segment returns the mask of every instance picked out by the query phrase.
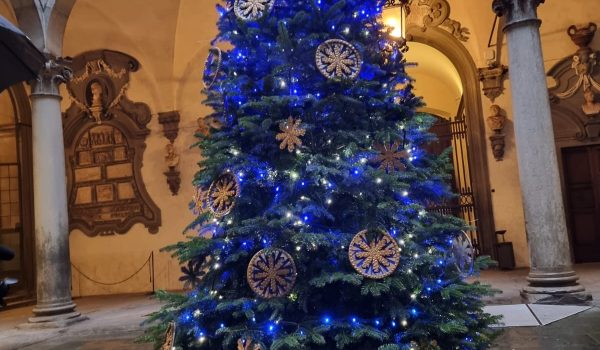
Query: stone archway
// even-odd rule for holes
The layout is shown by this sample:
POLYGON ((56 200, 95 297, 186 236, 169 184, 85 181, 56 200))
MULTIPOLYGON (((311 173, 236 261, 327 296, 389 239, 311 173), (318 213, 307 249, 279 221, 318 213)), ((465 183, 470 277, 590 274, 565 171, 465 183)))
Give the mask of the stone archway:
POLYGON ((469 164, 475 166, 471 172, 473 195, 478 216, 477 226, 479 231, 480 247, 481 253, 494 256, 494 246, 496 242, 490 185, 484 122, 481 97, 479 88, 480 84, 478 72, 472 57, 464 46, 456 36, 438 27, 428 27, 424 30, 420 25, 408 25, 407 32, 410 41, 417 42, 433 47, 445 55, 454 65, 459 73, 462 82, 467 129, 467 138, 469 145, 469 164))

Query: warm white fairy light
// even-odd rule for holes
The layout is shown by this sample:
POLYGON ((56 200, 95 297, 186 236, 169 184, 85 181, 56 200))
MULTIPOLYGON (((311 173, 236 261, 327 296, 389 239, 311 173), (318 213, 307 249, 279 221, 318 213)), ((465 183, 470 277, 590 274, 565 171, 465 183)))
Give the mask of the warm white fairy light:
POLYGON ((407 197, 409 194, 409 192, 407 191, 403 191, 402 194, 403 197, 407 197))
POLYGON ((414 300, 417 298, 417 295, 415 294, 411 294, 410 297, 413 301, 414 300))
POLYGON ((286 215, 287 218, 291 218, 292 217, 292 213, 291 212, 287 212, 286 215))
POLYGON ((331 200, 330 198, 326 200, 326 203, 329 205, 331 205, 333 201, 332 202, 332 198, 331 200))
POLYGON ((383 180, 381 178, 377 178, 376 181, 377 184, 381 184, 383 180))
POLYGON ((363 158, 360 159, 360 161, 362 164, 366 164, 368 161, 368 159, 363 157, 363 158))
POLYGON ((419 256, 416 252, 414 255, 415 260, 416 259, 420 258, 419 257, 419 256))
POLYGON ((296 248, 296 251, 300 251, 302 249, 301 246, 296 246, 295 250, 296 248))
POLYGON ((215 263, 213 266, 213 267, 215 270, 220 268, 221 265, 219 263, 215 263))
POLYGON ((402 320, 401 323, 402 326, 405 327, 409 324, 408 323, 407 320, 402 320))
POLYGON ((293 180, 297 180, 299 176, 298 173, 294 172, 292 172, 291 171, 290 176, 293 180))
POLYGON ((400 245, 404 246, 405 245, 405 241, 402 239, 400 239, 399 242, 400 245))

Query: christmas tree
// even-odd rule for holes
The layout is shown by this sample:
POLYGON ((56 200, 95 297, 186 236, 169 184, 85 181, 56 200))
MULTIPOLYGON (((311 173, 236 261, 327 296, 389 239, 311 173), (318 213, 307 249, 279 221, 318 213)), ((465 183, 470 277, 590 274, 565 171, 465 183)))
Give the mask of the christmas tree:
POLYGON ((380 18, 385 0, 228 0, 219 10, 219 33, 213 44, 230 43, 230 49, 211 48, 203 77, 207 104, 215 111, 208 117, 210 133, 198 133, 202 159, 194 183, 198 190, 193 205, 199 215, 190 227, 200 233, 168 249, 185 264, 182 280, 192 290, 185 294, 158 294, 167 304, 150 319, 161 321, 150 330, 158 339, 170 324, 176 324, 175 346, 185 349, 350 349, 354 350, 439 349, 486 349, 493 334, 487 327, 496 320, 482 312, 481 297, 490 294, 489 288, 463 279, 489 262, 486 258, 472 261, 472 254, 459 244, 465 225, 462 220, 429 209, 451 197, 448 158, 427 154, 425 147, 435 139, 428 131, 432 119, 414 112, 422 103, 412 92, 411 81, 404 71, 403 44, 393 40, 380 18))

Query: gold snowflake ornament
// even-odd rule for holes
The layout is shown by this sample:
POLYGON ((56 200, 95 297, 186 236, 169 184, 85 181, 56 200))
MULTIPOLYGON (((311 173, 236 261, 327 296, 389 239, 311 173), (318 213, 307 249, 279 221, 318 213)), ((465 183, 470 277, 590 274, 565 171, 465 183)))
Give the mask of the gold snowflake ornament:
POLYGON ((239 183, 234 174, 226 173, 218 177, 210 186, 207 197, 209 210, 217 217, 222 217, 228 214, 232 210, 235 205, 235 199, 239 194, 240 190, 239 183))
POLYGON ((400 262, 400 250, 398 245, 394 239, 386 232, 382 230, 371 231, 365 230, 355 235, 349 247, 349 258, 352 265, 358 273, 368 278, 375 279, 382 279, 392 274, 397 268, 400 262))
POLYGON ((287 121, 279 124, 279 127, 281 131, 280 133, 276 135, 276 140, 281 141, 280 147, 283 151, 287 146, 288 151, 291 152, 297 147, 300 147, 302 144, 300 137, 305 135, 306 131, 305 129, 301 127, 301 119, 295 119, 290 116, 287 121))
POLYGON ((379 164, 379 168, 388 172, 399 170, 403 170, 407 167, 402 163, 402 159, 406 159, 409 157, 409 153, 405 150, 400 148, 400 144, 396 142, 390 145, 387 144, 383 145, 377 144, 373 147, 380 152, 374 159, 374 163, 375 162, 379 164))

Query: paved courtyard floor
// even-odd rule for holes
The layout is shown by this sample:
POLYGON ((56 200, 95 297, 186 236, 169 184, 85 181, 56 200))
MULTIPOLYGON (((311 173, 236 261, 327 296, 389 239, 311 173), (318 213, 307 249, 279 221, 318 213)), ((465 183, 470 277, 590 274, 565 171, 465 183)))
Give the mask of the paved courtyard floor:
MULTIPOLYGON (((75 300, 81 313, 90 319, 63 329, 27 330, 16 329, 16 326, 25 322, 30 315, 31 306, 0 312, 0 350, 152 350, 151 344, 136 344, 132 341, 144 332, 141 323, 146 315, 158 308, 159 304, 148 295, 120 295, 79 298, 75 300)), ((492 349, 497 350, 523 349, 532 350, 600 350, 600 264, 577 265, 581 281, 594 298, 592 308, 569 318, 541 327, 517 327, 504 329, 492 349)), ((524 284, 527 270, 505 271, 487 271, 480 276, 482 280, 505 292, 487 301, 489 305, 520 304, 519 290, 524 284)))

